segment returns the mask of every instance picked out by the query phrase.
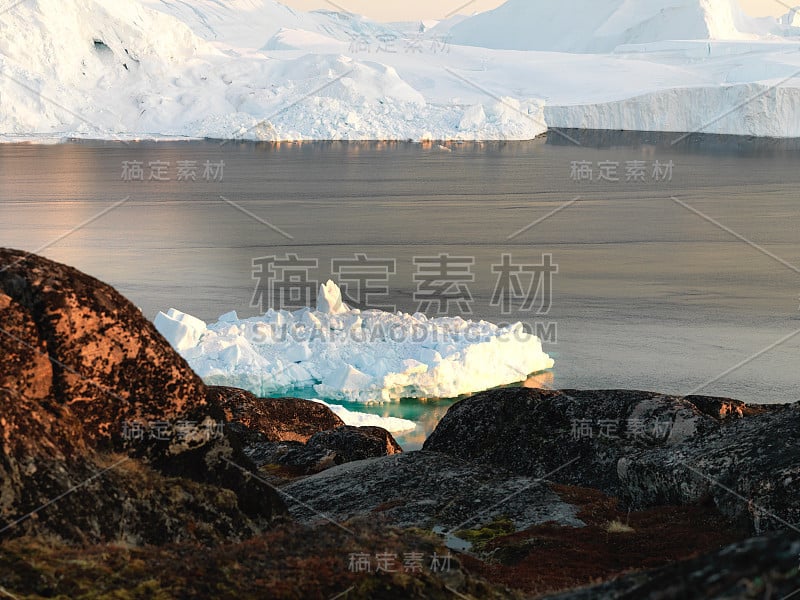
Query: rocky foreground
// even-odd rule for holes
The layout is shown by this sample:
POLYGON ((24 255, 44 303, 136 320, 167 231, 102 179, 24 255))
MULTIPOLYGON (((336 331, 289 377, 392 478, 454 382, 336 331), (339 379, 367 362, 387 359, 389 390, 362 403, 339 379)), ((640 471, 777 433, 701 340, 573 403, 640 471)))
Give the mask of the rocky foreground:
POLYGON ((800 404, 749 406, 734 400, 700 397, 680 398, 636 391, 553 391, 512 388, 480 393, 453 405, 420 452, 404 452, 387 431, 372 427, 348 427, 324 405, 297 399, 261 399, 239 389, 206 387, 136 308, 109 286, 66 266, 16 251, 0 249, 0 595, 14 598, 510 598, 782 598, 800 590, 800 404))

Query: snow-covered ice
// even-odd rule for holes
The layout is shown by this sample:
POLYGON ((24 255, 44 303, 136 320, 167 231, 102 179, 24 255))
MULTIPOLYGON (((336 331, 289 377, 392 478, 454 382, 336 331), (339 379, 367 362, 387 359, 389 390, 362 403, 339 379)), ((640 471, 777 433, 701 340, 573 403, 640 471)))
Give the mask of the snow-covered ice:
POLYGON ((798 135, 800 92, 800 21, 795 10, 780 19, 752 19, 741 13, 736 0, 605 0, 588 3, 581 0, 510 0, 495 10, 465 18, 461 14, 438 23, 378 23, 362 17, 329 11, 302 12, 290 9, 272 0, 113 0, 28 0, 0 13, 0 141, 57 140, 69 137, 111 139, 239 138, 257 140, 456 140, 531 139, 551 127, 708 132, 782 137, 798 135))
POLYGON ((582 0, 509 0, 500 7, 465 20, 450 29, 454 43, 473 46, 498 49, 601 53, 610 52, 622 44, 668 40, 695 39, 714 40, 755 39, 756 35, 747 31, 756 26, 742 13, 737 0, 604 0, 593 2, 582 0))
POLYGON ((291 312, 271 309, 262 316, 239 320, 233 312, 222 316, 217 323, 208 324, 174 309, 158 315, 154 321, 158 329, 207 383, 244 388, 260 396, 273 395, 300 388, 312 388, 323 399, 366 402, 428 397, 447 398, 525 380, 528 375, 551 368, 554 361, 543 351, 539 338, 524 331, 521 323, 503 327, 484 321, 471 321, 456 317, 428 318, 422 314, 391 313, 375 310, 348 309, 341 301, 341 291, 332 281, 320 287, 316 310, 306 308, 291 312))

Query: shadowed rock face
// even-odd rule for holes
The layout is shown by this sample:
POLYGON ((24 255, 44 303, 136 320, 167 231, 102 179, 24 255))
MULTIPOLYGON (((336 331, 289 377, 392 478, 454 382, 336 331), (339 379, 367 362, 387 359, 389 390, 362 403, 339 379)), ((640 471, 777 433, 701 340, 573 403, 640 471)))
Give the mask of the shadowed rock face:
POLYGON ((163 440, 123 435, 125 423, 165 422, 173 426, 182 421, 211 423, 224 417, 221 409, 207 402, 205 385, 137 309, 112 288, 69 267, 17 251, 0 249, 0 526, 0 539, 23 534, 48 533, 76 542, 121 541, 132 543, 160 543, 185 540, 208 542, 242 539, 264 529, 274 515, 286 512, 278 495, 247 472, 255 467, 241 451, 241 442, 229 430, 216 437, 195 435, 180 440, 173 434, 163 440))
POLYGON ((294 444, 273 458, 274 462, 284 467, 287 472, 300 475, 317 473, 336 465, 378 457, 395 455, 404 452, 389 431, 378 427, 368 427, 343 426, 332 430, 315 433, 305 445, 294 444))
POLYGON ((383 428, 346 426, 341 419, 326 406, 320 403, 296 398, 259 398, 247 391, 232 387, 208 386, 209 404, 220 407, 243 446, 244 452, 261 470, 263 476, 279 484, 283 479, 316 473, 343 463, 400 453, 402 449, 390 433, 383 428))
POLYGON ((663 446, 672 447, 690 438, 699 438, 720 427, 720 422, 687 401, 654 393, 630 391, 557 391, 522 388, 508 388, 488 391, 475 395, 453 405, 424 444, 424 449, 448 453, 463 459, 474 459, 499 465, 522 474, 544 476, 555 470, 552 479, 564 483, 597 488, 615 496, 620 489, 616 466, 619 459, 637 449, 663 446), (571 459, 577 459, 567 466, 563 466, 571 459))
POLYGON ((622 499, 633 509, 662 504, 692 504, 710 497, 723 514, 748 525, 754 532, 781 528, 800 519, 800 405, 748 406, 733 400, 693 397, 682 398, 645 392, 615 390, 595 391, 555 391, 518 388, 483 392, 453 405, 424 445, 424 449, 499 465, 520 474, 542 476, 556 482, 595 488, 622 499))
POLYGON ((204 385, 180 356, 176 354, 141 312, 111 287, 70 267, 19 251, 0 249, 0 351, 3 355, 3 368, 0 372, 0 385, 30 399, 47 400, 67 407, 84 426, 83 437, 98 447, 119 449, 124 446, 121 434, 124 422, 170 420, 204 411, 206 404, 204 385))
POLYGON ((534 478, 516 475, 495 467, 462 461, 442 454, 429 452, 409 452, 400 454, 344 464, 289 484, 283 488, 294 499, 290 504, 290 513, 301 522, 325 522, 321 515, 341 522, 356 517, 374 518, 388 524, 404 527, 440 528, 444 531, 477 528, 502 517, 508 517, 519 530, 546 522, 572 527, 582 526, 574 507, 565 502, 544 483, 534 478))
POLYGON ((382 456, 388 456, 401 453, 403 450, 390 433, 383 428, 370 426, 357 427, 353 426, 345 426, 318 433, 310 438, 307 445, 312 447, 328 449, 337 453, 346 461, 353 461, 382 456))
POLYGON ((227 421, 239 423, 248 429, 261 433, 269 442, 306 442, 315 434, 342 426, 344 422, 326 406, 317 402, 295 398, 258 398, 250 392, 236 388, 217 386, 208 386, 208 401, 223 408, 227 421))
POLYGON ((752 538, 726 546, 720 550, 694 559, 680 562, 655 570, 629 574, 609 582, 546 597, 551 600, 640 599, 679 600, 697 600, 709 598, 787 598, 800 590, 800 576, 798 572, 798 557, 800 553, 800 536, 794 531, 781 534, 752 538))

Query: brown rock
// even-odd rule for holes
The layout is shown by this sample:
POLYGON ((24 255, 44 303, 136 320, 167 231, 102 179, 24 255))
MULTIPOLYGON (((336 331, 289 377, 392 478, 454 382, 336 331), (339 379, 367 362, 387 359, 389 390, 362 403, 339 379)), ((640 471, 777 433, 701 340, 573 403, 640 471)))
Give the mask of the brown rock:
POLYGON ((171 420, 203 409, 206 403, 204 386, 182 358, 174 351, 138 309, 110 286, 67 266, 16 250, 0 249, 0 350, 3 354, 2 386, 31 397, 48 397, 69 408, 85 426, 84 433, 99 446, 120 448, 123 423, 132 421, 171 420))
POLYGON ((9 296, 0 291, 0 350, 3 356, 3 367, 0 371, 0 388, 8 390, 12 394, 20 394, 27 398, 40 400, 48 397, 51 393, 53 376, 52 365, 47 355, 44 342, 38 338, 38 331, 32 317, 16 302, 9 296))
POLYGON ((243 539, 266 529, 274 515, 286 512, 277 493, 251 474, 255 467, 242 452, 239 440, 228 430, 205 438, 199 425, 221 420, 222 410, 207 403, 205 385, 134 306, 112 288, 69 267, 17 251, 0 249, 0 538, 44 533, 82 544, 120 539, 133 544, 188 540, 210 543, 231 539, 243 539), (147 426, 152 421, 172 427, 165 440, 154 440, 146 431, 139 437, 123 436, 125 423, 147 426), (193 436, 181 440, 175 433, 179 422, 199 424, 193 436))
POLYGON ((223 409, 227 421, 239 423, 248 428, 264 435, 267 440, 273 442, 306 442, 316 433, 334 429, 344 425, 343 421, 326 406, 316 402, 295 398, 258 398, 250 392, 236 388, 210 386, 208 390, 208 399, 210 403, 223 409))

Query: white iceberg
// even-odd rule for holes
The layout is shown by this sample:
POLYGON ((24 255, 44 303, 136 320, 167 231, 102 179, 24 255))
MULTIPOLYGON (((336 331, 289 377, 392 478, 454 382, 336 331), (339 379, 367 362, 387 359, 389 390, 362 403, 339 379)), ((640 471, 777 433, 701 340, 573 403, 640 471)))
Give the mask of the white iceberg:
POLYGON ((753 27, 736 0, 608 0, 598 2, 587 2, 583 0, 508 0, 496 9, 478 14, 453 26, 449 32, 455 44, 497 49, 600 53, 612 51, 621 44, 693 39, 716 40, 752 39, 756 36, 746 31, 753 27))
POLYGON ((351 309, 342 303, 340 290, 332 281, 321 287, 316 311, 306 308, 294 312, 270 310, 262 316, 235 321, 229 312, 219 322, 209 325, 173 309, 156 317, 156 326, 207 383, 240 387, 262 396, 284 393, 293 389, 312 388, 323 398, 359 402, 389 401, 404 398, 448 398, 525 380, 530 374, 552 368, 553 360, 543 351, 539 338, 526 332, 521 323, 503 327, 484 321, 470 321, 454 316, 428 319, 425 315, 351 309))
MULTIPOLYGON (((206 330, 207 324, 201 320, 189 315, 175 309, 170 309, 167 313, 159 312, 155 319, 155 327, 169 340, 173 347, 179 351, 194 347, 198 342, 202 333, 206 330)), ((219 319, 221 320, 230 315, 224 315, 219 319)))
POLYGON ((353 14, 294 11, 273 0, 144 0, 70 0, 27 0, 0 12, 0 97, 0 142, 59 140, 72 137, 95 139, 158 139, 209 138, 272 141, 309 140, 487 140, 532 139, 553 127, 673 131, 785 137, 797 137, 800 106, 797 49, 800 21, 795 10, 782 19, 752 19, 743 14, 735 0, 612 0, 594 3, 577 0, 511 0, 496 9, 468 18, 454 17, 418 34, 419 25, 381 24, 353 14), (390 39, 395 47, 380 49, 390 39))
POLYGON ((334 282, 330 280, 325 284, 320 285, 317 299, 317 311, 330 314, 340 314, 348 312, 349 308, 343 302, 340 288, 334 282))

